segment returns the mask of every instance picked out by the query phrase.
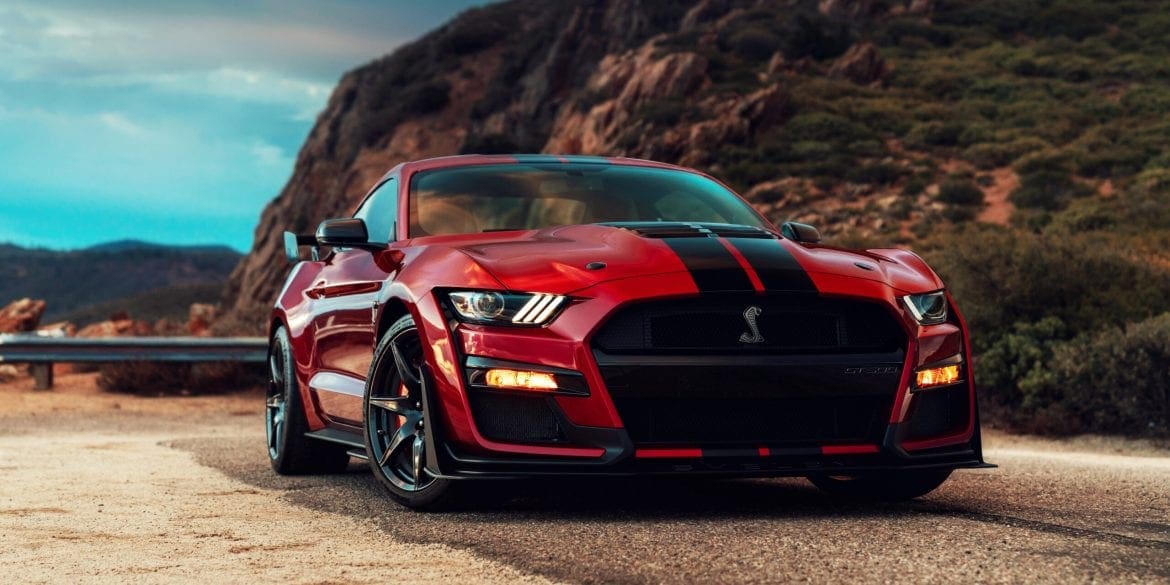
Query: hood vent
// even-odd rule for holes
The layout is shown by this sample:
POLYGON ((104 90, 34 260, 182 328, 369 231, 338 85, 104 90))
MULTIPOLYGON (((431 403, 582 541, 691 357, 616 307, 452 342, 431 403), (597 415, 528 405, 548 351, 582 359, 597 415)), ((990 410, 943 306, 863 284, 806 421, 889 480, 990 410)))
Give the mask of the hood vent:
POLYGON ((659 239, 663 238, 708 237, 749 238, 772 239, 777 236, 758 227, 730 224, 700 223, 666 222, 607 222, 602 225, 628 230, 642 237, 659 239))

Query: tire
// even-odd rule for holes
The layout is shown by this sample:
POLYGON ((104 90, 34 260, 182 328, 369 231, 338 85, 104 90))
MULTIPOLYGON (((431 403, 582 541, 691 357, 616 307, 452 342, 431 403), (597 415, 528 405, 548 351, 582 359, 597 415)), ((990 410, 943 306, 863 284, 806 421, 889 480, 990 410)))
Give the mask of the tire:
POLYGON ((890 501, 902 501, 920 497, 934 490, 947 480, 953 470, 916 470, 879 472, 857 476, 845 477, 822 475, 808 476, 809 481, 829 496, 855 500, 890 501))
POLYGON ((425 468, 426 448, 422 395, 422 340, 412 317, 407 315, 395 322, 379 341, 372 361, 363 403, 364 423, 363 435, 371 471, 395 501, 409 508, 420 510, 439 510, 452 506, 457 482, 432 476, 425 468))
POLYGON ((279 327, 271 338, 269 353, 270 381, 266 397, 266 433, 270 463, 277 474, 294 475, 341 472, 347 467, 350 458, 345 447, 310 438, 304 435, 309 430, 301 395, 295 372, 294 361, 287 331, 284 327, 279 327))

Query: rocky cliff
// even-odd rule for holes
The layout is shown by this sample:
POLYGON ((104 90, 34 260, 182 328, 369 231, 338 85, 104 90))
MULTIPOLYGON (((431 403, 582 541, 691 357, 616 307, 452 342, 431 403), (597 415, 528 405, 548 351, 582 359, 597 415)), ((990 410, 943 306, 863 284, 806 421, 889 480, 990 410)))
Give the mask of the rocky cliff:
MULTIPOLYGON (((764 0, 624 0, 557 2, 518 0, 469 11, 390 55, 344 75, 299 154, 291 180, 262 213, 252 250, 233 273, 226 295, 233 316, 245 327, 259 327, 288 268, 282 254, 281 230, 310 230, 323 218, 349 213, 375 180, 398 161, 467 152, 555 152, 636 156, 681 163, 719 173, 722 165, 715 151, 723 145, 743 145, 791 115, 792 98, 783 78, 786 71, 828 66, 851 46, 857 28, 868 19, 891 11, 929 10, 922 0, 909 2, 764 0)), ((834 68, 838 75, 866 83, 878 83, 887 68, 872 47, 834 68)))

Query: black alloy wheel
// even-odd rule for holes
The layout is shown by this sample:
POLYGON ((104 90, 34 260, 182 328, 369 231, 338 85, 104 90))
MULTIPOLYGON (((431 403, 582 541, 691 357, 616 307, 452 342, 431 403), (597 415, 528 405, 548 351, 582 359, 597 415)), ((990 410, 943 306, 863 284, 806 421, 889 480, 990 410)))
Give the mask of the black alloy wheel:
POLYGON ((287 405, 285 397, 286 372, 284 366, 283 361, 276 351, 270 351, 269 355, 270 377, 266 399, 266 432, 269 458, 274 461, 279 457, 281 449, 281 440, 284 435, 287 405))
POLYGON ((365 402, 365 441, 371 469, 393 498, 408 507, 434 509, 448 499, 451 481, 433 476, 426 468, 428 454, 423 399, 423 347, 419 332, 411 316, 405 316, 393 325, 383 337, 376 351, 368 378, 365 402))
POLYGON ((270 341, 269 358, 270 379, 266 395, 266 409, 265 421, 268 452, 272 469, 282 474, 334 473, 344 470, 348 465, 350 458, 345 447, 313 439, 306 436, 308 425, 295 372, 292 351, 287 331, 284 327, 278 327, 270 341))

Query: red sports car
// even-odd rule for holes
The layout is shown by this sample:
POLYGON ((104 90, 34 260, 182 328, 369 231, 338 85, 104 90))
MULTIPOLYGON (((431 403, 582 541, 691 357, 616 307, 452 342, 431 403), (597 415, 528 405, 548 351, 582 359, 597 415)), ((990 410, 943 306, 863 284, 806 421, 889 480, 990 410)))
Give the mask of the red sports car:
POLYGON ((815 227, 791 222, 776 228, 722 183, 694 170, 649 161, 576 156, 520 155, 436 158, 397 165, 376 184, 351 218, 325 220, 313 236, 285 234, 286 250, 295 262, 299 246, 312 246, 312 259, 295 264, 271 314, 271 387, 267 399, 268 446, 272 465, 281 474, 328 472, 345 468, 351 456, 364 458, 395 500, 415 508, 437 507, 480 478, 588 475, 804 476, 832 494, 889 499, 913 498, 937 488, 955 468, 984 466, 966 328, 941 280, 916 254, 898 249, 850 251, 824 246, 815 227))

